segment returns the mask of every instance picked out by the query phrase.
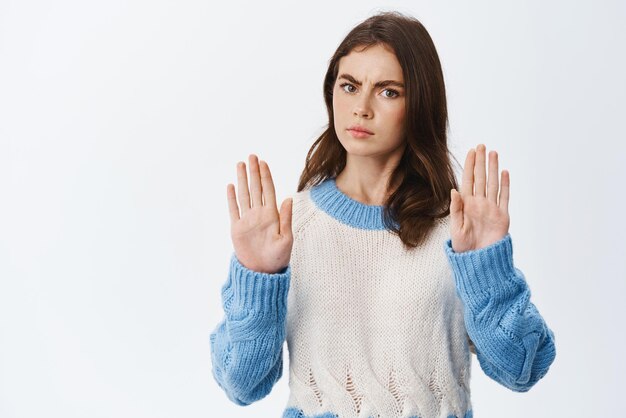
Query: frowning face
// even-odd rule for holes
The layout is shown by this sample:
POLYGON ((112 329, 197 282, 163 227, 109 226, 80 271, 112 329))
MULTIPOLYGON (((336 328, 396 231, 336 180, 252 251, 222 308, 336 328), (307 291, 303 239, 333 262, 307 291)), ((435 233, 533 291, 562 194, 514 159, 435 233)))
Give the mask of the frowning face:
POLYGON ((366 49, 356 48, 340 59, 338 72, 333 91, 333 110, 336 133, 341 143, 349 154, 361 156, 373 156, 384 157, 404 145, 405 92, 402 69, 393 51, 381 44, 377 44, 366 49), (351 129, 354 125, 370 133, 359 132, 351 129))

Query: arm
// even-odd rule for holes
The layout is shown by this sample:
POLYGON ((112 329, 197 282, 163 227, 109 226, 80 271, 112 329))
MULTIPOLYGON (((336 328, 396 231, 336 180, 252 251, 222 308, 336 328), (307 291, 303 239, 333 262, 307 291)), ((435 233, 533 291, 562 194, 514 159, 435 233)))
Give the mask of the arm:
POLYGON ((445 251, 453 270, 456 284, 457 293, 463 302, 465 323, 468 334, 475 345, 476 354, 482 369, 488 376, 511 390, 518 392, 526 392, 546 374, 556 355, 553 331, 549 329, 536 307, 530 300, 531 293, 522 272, 513 265, 511 236, 508 232, 504 238, 483 248, 456 253, 452 248, 451 239, 446 240, 445 251))
POLYGON ((221 291, 223 308, 226 315, 210 335, 212 370, 213 377, 231 401, 242 406, 248 405, 266 396, 282 375, 283 363, 282 359, 285 336, 287 301, 291 270, 290 265, 275 274, 262 273, 251 270, 242 265, 233 252, 231 257, 229 276, 221 291))

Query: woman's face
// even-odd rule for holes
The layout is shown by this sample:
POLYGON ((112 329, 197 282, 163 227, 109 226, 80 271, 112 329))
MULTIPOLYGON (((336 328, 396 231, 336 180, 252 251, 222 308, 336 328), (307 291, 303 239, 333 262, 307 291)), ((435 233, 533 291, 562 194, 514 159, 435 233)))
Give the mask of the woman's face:
POLYGON ((404 143, 405 94, 402 69, 394 53, 378 43, 361 52, 357 52, 361 48, 356 48, 340 59, 338 72, 333 91, 333 107, 335 130, 340 142, 349 154, 364 156, 384 156, 390 154, 404 143), (359 125, 373 134, 370 135, 357 134, 349 129, 354 125, 359 125))

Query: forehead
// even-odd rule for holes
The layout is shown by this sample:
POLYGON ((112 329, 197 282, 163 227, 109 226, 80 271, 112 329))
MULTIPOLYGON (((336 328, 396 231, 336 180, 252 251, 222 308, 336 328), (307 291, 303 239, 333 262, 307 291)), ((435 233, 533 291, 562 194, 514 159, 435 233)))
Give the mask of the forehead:
POLYGON ((388 79, 393 79, 399 81, 403 81, 402 68, 396 56, 392 50, 380 44, 377 44, 365 49, 361 47, 354 48, 349 54, 341 58, 339 64, 338 73, 349 73, 357 79, 373 83, 379 80, 388 79))

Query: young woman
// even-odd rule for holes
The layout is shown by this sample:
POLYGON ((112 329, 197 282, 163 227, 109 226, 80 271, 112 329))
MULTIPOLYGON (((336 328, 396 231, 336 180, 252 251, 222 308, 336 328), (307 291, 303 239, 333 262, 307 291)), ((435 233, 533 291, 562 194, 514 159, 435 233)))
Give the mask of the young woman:
POLYGON ((447 110, 443 76, 438 56, 428 32, 416 19, 394 12, 384 12, 366 19, 349 33, 332 57, 323 85, 329 120, 328 127, 309 151, 297 192, 283 201, 279 213, 269 166, 250 154, 250 187, 243 161, 237 165, 239 204, 232 183, 227 186, 233 248, 228 279, 221 289, 225 316, 210 335, 213 376, 232 402, 245 406, 266 396, 283 373, 283 343, 288 342, 290 396, 282 417, 318 418, 473 417, 469 384, 471 352, 476 354, 483 372, 512 391, 526 392, 546 374, 555 357, 554 335, 530 299, 530 291, 522 272, 513 265, 508 209, 509 175, 505 170, 498 181, 498 154, 490 151, 488 178, 485 168, 486 150, 483 144, 468 152, 459 192, 451 164, 446 138, 447 110))

